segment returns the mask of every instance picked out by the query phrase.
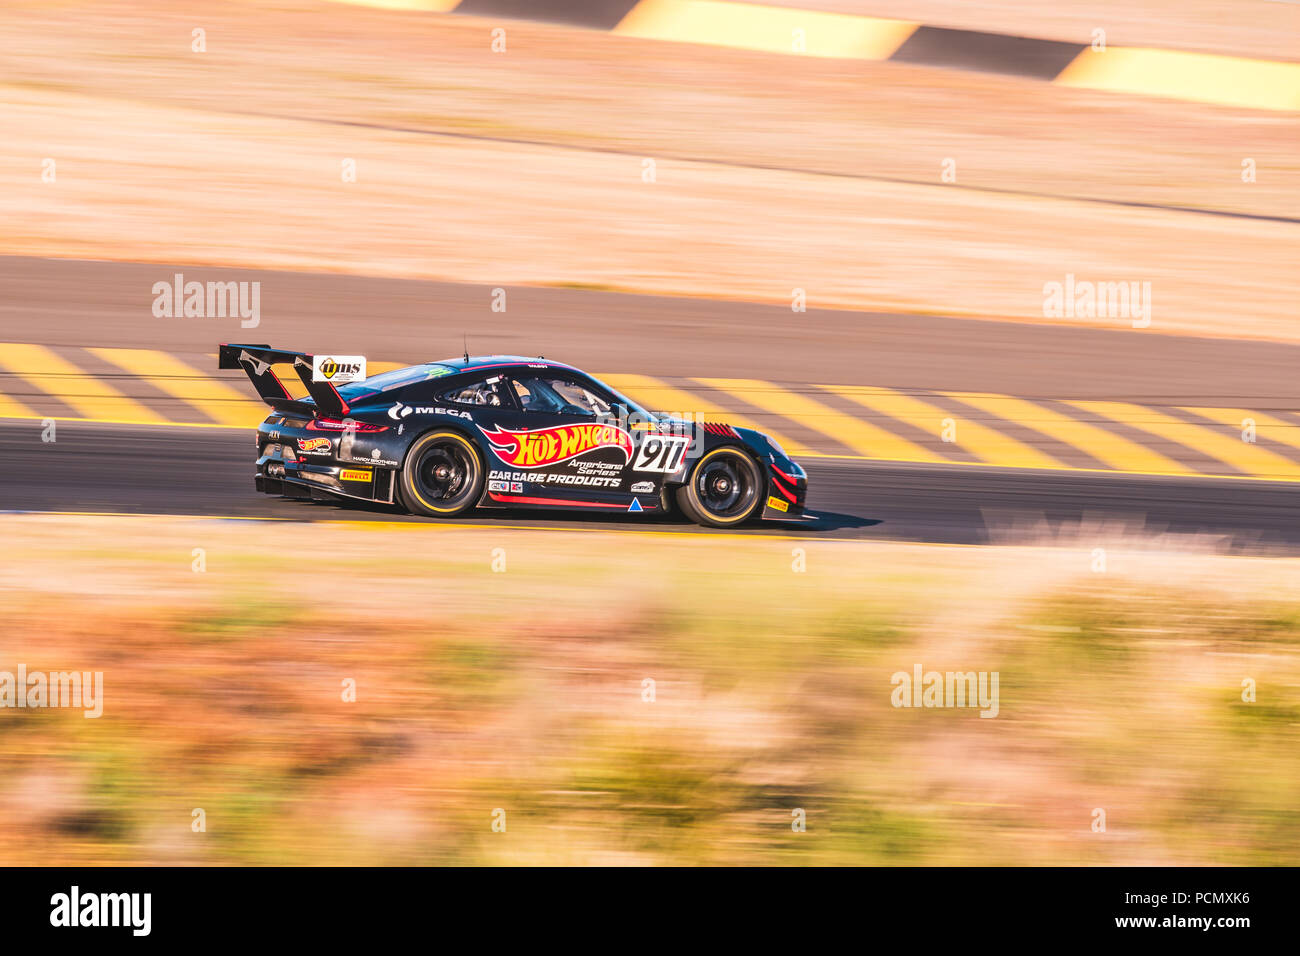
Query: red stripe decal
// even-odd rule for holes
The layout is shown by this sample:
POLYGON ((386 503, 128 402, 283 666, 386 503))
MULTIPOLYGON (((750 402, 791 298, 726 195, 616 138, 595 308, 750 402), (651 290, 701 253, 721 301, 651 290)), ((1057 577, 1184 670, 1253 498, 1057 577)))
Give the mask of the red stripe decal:
POLYGON ((343 400, 336 386, 332 383, 327 383, 333 391, 341 406, 344 417, 350 413, 350 407, 347 402, 343 400))
POLYGON ((267 372, 283 393, 285 398, 292 400, 292 397, 283 383, 272 369, 268 367, 267 372))
POLYGON ((773 486, 785 497, 792 503, 796 502, 797 498, 795 494, 789 491, 778 481, 774 481, 773 486))
POLYGON ((793 476, 786 473, 774 464, 768 463, 774 472, 783 478, 792 486, 797 486, 798 480, 793 476))
MULTIPOLYGON (((504 503, 516 503, 546 505, 556 505, 570 507, 599 507, 627 509, 627 505, 614 503, 592 502, 584 502, 562 499, 521 496, 503 496, 496 493, 488 493, 492 500, 504 503)), ((648 510, 649 506, 642 506, 648 510)))

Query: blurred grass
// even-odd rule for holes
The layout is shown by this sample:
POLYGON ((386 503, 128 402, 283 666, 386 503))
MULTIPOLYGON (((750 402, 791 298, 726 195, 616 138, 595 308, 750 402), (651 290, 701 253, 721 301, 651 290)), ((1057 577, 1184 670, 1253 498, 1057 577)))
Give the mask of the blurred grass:
POLYGON ((1153 550, 1152 541, 1109 542, 1111 574, 1090 572, 1091 540, 1076 547, 957 548, 716 536, 549 532, 409 526, 285 525, 187 520, 5 517, 0 602, 9 627, 0 641, 0 670, 103 670, 104 717, 86 721, 78 710, 0 710, 0 853, 9 863, 382 864, 1300 864, 1300 599, 1291 599, 1296 561, 1153 550), (891 707, 891 674, 923 669, 999 672, 1001 712, 891 707), (192 572, 192 548, 205 548, 208 571, 192 572), (792 570, 793 546, 807 550, 807 572, 792 570), (1107 832, 1090 830, 1094 808, 1106 809, 1107 832), (1243 679, 1255 680, 1257 701, 1242 701, 1243 679), (205 812, 206 831, 191 829, 194 808, 205 812), (506 831, 492 831, 495 810, 505 811, 506 831), (802 810, 806 832, 790 827, 802 810))

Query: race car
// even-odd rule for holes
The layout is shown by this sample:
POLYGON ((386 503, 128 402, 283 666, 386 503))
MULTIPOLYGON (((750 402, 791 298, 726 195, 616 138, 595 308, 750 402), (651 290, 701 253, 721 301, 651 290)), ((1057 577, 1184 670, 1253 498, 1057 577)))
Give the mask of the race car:
POLYGON ((219 351, 219 369, 242 368, 273 413, 257 428, 256 490, 267 494, 304 498, 348 498, 401 506, 413 513, 436 517, 461 516, 475 509, 577 509, 652 515, 680 511, 699 524, 728 528, 752 520, 804 519, 807 475, 772 438, 754 430, 649 411, 576 367, 540 358, 509 356, 469 357, 424 363, 365 378, 363 357, 314 355, 257 345, 223 344, 219 351), (290 364, 308 391, 294 399, 274 370, 290 364))

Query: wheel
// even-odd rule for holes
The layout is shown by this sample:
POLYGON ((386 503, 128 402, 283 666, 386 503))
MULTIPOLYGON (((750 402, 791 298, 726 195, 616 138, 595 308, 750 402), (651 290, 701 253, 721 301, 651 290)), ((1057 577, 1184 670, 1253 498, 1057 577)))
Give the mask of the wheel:
POLYGON ((689 481, 677 491, 677 501, 682 511, 698 524, 718 527, 728 527, 741 524, 754 516, 762 505, 762 485, 759 469, 751 457, 738 448, 727 446, 712 450, 703 456, 693 470, 689 481))
POLYGON ((400 474, 400 491, 403 502, 412 513, 443 517, 459 515, 472 509, 480 496, 484 478, 484 468, 479 451, 471 441, 460 433, 452 430, 439 430, 420 436, 409 449, 400 474))

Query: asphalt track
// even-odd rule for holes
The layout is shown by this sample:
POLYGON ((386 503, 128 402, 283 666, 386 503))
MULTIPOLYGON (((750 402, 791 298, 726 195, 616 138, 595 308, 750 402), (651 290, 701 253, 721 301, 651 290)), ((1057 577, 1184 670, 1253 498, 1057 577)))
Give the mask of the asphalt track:
MULTIPOLYGON (((569 289, 511 288, 506 313, 492 313, 490 286, 427 281, 93 261, 0 257, 0 340, 48 345, 214 351, 217 342, 243 339, 308 350, 326 349, 417 361, 456 354, 466 333, 473 351, 543 354, 589 368, 615 368, 648 375, 747 376, 779 380, 808 375, 838 383, 998 392, 1028 397, 1141 401, 1288 409, 1300 406, 1299 346, 915 315, 816 310, 797 315, 782 307, 569 289), (244 331, 235 320, 154 318, 151 286, 176 271, 191 279, 254 280, 263 282, 262 325, 244 331)), ((735 533, 964 543, 1076 542, 1133 531, 1203 536, 1221 550, 1300 552, 1300 514, 1294 485, 1243 479, 1174 478, 966 466, 918 465, 819 458, 808 460, 812 522, 787 526, 768 524, 735 533)), ((417 520, 389 509, 290 501, 257 495, 252 489, 250 433, 239 430, 59 422, 56 443, 43 443, 39 421, 0 421, 0 511, 188 514, 290 520, 417 520)), ((694 526, 660 521, 520 512, 467 519, 486 526, 512 524, 580 530, 645 529, 692 533, 694 526)))
POLYGON ((1300 408, 1300 345, 1168 335, 1148 330, 1079 328, 963 318, 815 309, 793 314, 788 307, 563 288, 507 287, 507 311, 491 312, 492 285, 143 263, 0 257, 0 342, 212 353, 221 341, 247 341, 312 352, 330 351, 395 361, 427 361, 459 355, 467 338, 471 353, 541 355, 591 370, 666 376, 743 377, 769 380, 998 393, 1033 399, 1093 400, 1280 410, 1300 408), (261 323, 244 330, 237 319, 160 319, 152 316, 153 283, 170 282, 177 271, 190 281, 261 281, 261 323))
MULTIPOLYGON (((966 544, 1058 543, 1089 548, 1122 540, 1131 533, 1168 535, 1164 542, 1238 553, 1300 553, 1300 516, 1294 485, 1238 479, 1192 479, 813 459, 806 462, 810 478, 809 508, 816 520, 797 524, 767 523, 727 534, 789 535, 814 539, 874 539, 966 544)), ((0 511, 188 515, 308 521, 424 521, 386 507, 296 501, 260 495, 253 490, 251 433, 236 429, 132 426, 70 422, 58 422, 55 442, 43 442, 41 423, 34 421, 0 421, 0 511)), ((534 512, 495 512, 455 522, 486 527, 521 526, 601 533, 622 529, 690 534, 702 531, 687 522, 534 512)))

